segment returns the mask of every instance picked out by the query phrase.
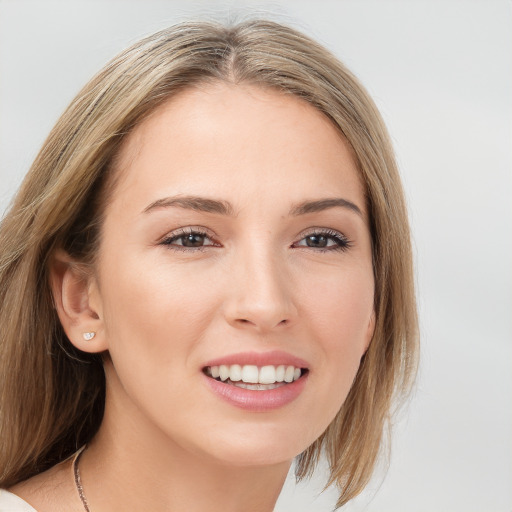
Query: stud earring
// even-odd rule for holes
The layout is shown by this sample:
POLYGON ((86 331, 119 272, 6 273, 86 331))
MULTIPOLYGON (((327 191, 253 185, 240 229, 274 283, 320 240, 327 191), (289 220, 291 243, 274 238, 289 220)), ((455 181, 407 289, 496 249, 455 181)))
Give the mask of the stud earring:
POLYGON ((96 333, 97 332, 84 332, 83 335, 84 340, 88 341, 93 339, 95 337, 96 333))

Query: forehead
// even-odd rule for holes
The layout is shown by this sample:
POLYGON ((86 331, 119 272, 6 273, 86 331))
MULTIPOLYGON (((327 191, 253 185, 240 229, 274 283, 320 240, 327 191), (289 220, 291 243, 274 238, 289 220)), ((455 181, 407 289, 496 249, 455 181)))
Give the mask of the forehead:
POLYGON ((155 188, 159 188, 159 194, 197 194, 221 197, 227 194, 236 198, 237 194, 249 190, 254 194, 278 200, 285 194, 293 201, 301 201, 307 188, 309 195, 325 197, 337 192, 352 195, 352 199, 358 199, 359 207, 364 211, 364 191, 351 149, 339 131, 325 115, 306 102, 292 95, 248 85, 217 83, 192 88, 182 91, 161 106, 132 131, 122 146, 116 166, 118 175, 117 188, 120 193, 136 191, 138 196, 145 196, 147 201, 154 200, 155 188))

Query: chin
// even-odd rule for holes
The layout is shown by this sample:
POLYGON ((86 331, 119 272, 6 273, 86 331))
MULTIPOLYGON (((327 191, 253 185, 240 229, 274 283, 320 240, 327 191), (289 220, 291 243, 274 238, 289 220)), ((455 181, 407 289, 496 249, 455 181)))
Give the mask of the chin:
POLYGON ((309 430, 303 423, 299 430, 283 425, 273 425, 270 429, 268 425, 240 425, 233 429, 224 428, 203 440, 208 443, 201 448, 202 453, 211 455, 222 464, 237 467, 278 465, 285 463, 290 464, 296 456, 303 452, 316 438, 305 438, 305 431, 309 430))
POLYGON ((273 446, 263 446, 247 445, 243 447, 227 447, 220 453, 215 454, 217 459, 223 465, 235 467, 257 467, 270 466, 282 464, 290 464, 293 460, 300 452, 296 450, 275 450, 273 446))

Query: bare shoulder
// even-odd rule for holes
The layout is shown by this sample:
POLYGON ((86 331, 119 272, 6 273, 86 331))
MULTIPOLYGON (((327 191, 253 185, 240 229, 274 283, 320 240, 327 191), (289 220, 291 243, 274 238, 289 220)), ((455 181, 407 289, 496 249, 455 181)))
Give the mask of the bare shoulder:
POLYGON ((59 464, 44 472, 17 484, 7 490, 20 497, 39 512, 83 512, 74 483, 72 469, 70 460, 59 464))

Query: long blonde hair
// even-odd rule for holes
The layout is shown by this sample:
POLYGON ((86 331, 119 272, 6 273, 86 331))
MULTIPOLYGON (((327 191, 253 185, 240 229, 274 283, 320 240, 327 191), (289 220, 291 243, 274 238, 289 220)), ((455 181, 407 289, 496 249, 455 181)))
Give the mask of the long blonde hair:
POLYGON ((323 449, 331 467, 330 483, 340 486, 339 507, 360 492, 370 479, 393 402, 409 391, 417 367, 418 338, 409 227, 401 184, 387 132, 374 104, 358 81, 333 55, 303 34, 274 22, 255 20, 228 27, 213 23, 184 23, 154 34, 121 53, 84 87, 51 131, 0 227, 0 487, 10 486, 60 462, 93 437, 101 423, 104 405, 105 381, 100 357, 79 352, 67 339, 57 318, 49 285, 48 262, 55 249, 64 249, 78 261, 93 264, 99 241, 103 207, 113 187, 108 178, 125 135, 173 94, 194 84, 223 81, 268 87, 299 97, 325 114, 351 144, 366 191, 373 247, 376 325, 375 333, 344 405, 325 433, 298 457, 296 471, 299 479, 311 473, 323 449))

